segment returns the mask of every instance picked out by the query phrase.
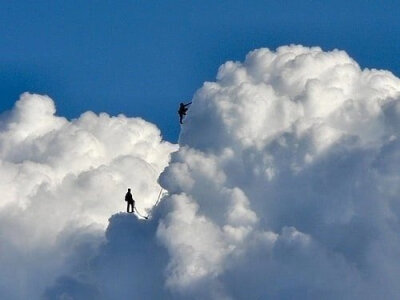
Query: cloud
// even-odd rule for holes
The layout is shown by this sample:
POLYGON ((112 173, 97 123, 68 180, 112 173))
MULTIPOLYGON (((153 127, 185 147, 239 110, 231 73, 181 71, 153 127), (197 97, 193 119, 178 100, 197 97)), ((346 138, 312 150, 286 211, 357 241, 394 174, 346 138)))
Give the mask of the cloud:
POLYGON ((190 299, 212 282, 213 286, 204 297, 214 299, 354 299, 399 298, 400 291, 395 283, 400 274, 398 255, 400 251, 400 231, 398 203, 400 193, 399 160, 400 80, 388 71, 360 69, 359 65, 344 52, 336 50, 327 53, 316 47, 284 46, 274 51, 259 49, 249 53, 244 62, 227 62, 219 68, 216 82, 207 82, 196 93, 180 137, 180 150, 172 156, 171 163, 161 176, 160 183, 171 193, 164 201, 169 206, 157 229, 157 236, 167 249, 170 256, 166 276, 166 286, 190 299))
POLYGON ((157 227, 157 216, 149 221, 139 220, 131 215, 119 213, 111 217, 106 233, 106 241, 92 253, 80 251, 75 252, 79 257, 84 259, 81 263, 76 265, 75 269, 71 272, 59 277, 53 285, 47 288, 44 294, 45 299, 80 299, 129 299, 142 297, 148 299, 170 299, 170 292, 164 288, 164 276, 163 267, 167 266, 168 256, 165 250, 155 239, 155 234, 157 227))
MULTIPOLYGON (((400 295, 397 283, 400 271, 399 181, 400 80, 388 71, 363 69, 343 51, 326 52, 317 47, 311 48, 293 45, 279 48, 275 51, 260 49, 250 52, 243 62, 228 62, 220 67, 215 82, 206 82, 196 93, 181 132, 178 152, 175 146, 160 142, 159 133, 152 125, 137 119, 128 119, 157 134, 135 150, 126 143, 126 130, 118 131, 108 116, 89 114, 71 122, 50 118, 56 134, 63 128, 81 125, 85 132, 102 132, 104 152, 109 153, 119 152, 107 164, 95 163, 103 153, 77 142, 77 133, 73 134, 74 142, 60 144, 55 137, 44 148, 41 143, 49 140, 36 135, 33 144, 27 136, 31 126, 23 126, 17 131, 14 124, 19 114, 4 116, 1 128, 18 133, 13 139, 20 150, 27 146, 30 151, 2 151, 10 166, 28 161, 42 167, 38 175, 29 174, 18 179, 22 186, 37 186, 33 191, 42 193, 46 209, 51 206, 52 195, 65 194, 76 202, 60 210, 73 210, 77 203, 95 196, 99 189, 107 202, 131 183, 115 184, 115 178, 132 178, 132 166, 143 170, 138 178, 152 174, 143 184, 133 187, 135 191, 146 185, 151 186, 140 195, 142 209, 150 209, 158 192, 157 178, 160 171, 159 184, 169 192, 152 212, 150 221, 139 220, 125 214, 116 214, 111 217, 104 238, 101 226, 97 236, 92 228, 94 220, 103 220, 113 211, 105 208, 96 213, 92 210, 94 201, 87 200, 85 208, 73 221, 79 227, 64 226, 58 242, 66 254, 65 259, 70 265, 61 264, 54 273, 61 274, 45 290, 43 295, 48 299, 70 298, 129 299, 133 297, 152 299, 397 299, 400 295), (86 165, 87 159, 69 163, 69 154, 73 152, 92 157, 94 168, 64 176, 57 192, 49 192, 48 183, 38 187, 35 181, 57 178, 58 170, 68 163, 72 171, 86 165), (124 148, 137 152, 128 160, 124 148), (152 154, 147 143, 156 139, 152 154), (152 163, 157 172, 151 172, 147 165, 152 163), (56 174, 49 177, 48 168, 56 174), (64 157, 59 149, 67 149, 64 157), (50 159, 56 153, 59 160, 50 159), (71 146, 81 144, 83 149, 71 146), (129 174, 119 177, 115 173, 129 174)), ((4 234, 25 228, 21 220, 4 230, 4 234)), ((15 201, 23 210, 32 200, 27 196, 15 201)), ((48 130, 45 125, 36 127, 31 135, 48 130)), ((47 107, 39 112, 53 111, 47 107)), ((1 176, 7 182, 6 171, 1 176)), ((45 244, 44 250, 53 249, 45 244)))
POLYGON ((125 209, 124 195, 127 187, 131 187, 139 210, 143 212, 148 211, 156 200, 161 187, 157 183, 158 176, 168 163, 171 152, 176 150, 176 146, 162 140, 159 130, 153 125, 139 118, 129 118, 123 115, 112 117, 104 113, 97 115, 88 111, 72 121, 55 115, 55 104, 49 97, 26 93, 16 102, 12 110, 3 114, 0 119, 0 188, 2 195, 0 208, 0 294, 7 299, 37 299, 55 278, 74 268, 74 261, 79 265, 80 258, 93 253, 104 239, 104 232, 110 215, 125 209))

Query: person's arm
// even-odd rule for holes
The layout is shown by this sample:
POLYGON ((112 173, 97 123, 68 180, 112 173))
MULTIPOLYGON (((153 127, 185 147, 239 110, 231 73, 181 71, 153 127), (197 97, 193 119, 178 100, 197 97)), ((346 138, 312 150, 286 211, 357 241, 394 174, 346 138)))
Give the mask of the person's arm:
POLYGON ((192 102, 188 102, 190 103, 184 104, 185 107, 190 105, 191 103, 192 105, 192 102))

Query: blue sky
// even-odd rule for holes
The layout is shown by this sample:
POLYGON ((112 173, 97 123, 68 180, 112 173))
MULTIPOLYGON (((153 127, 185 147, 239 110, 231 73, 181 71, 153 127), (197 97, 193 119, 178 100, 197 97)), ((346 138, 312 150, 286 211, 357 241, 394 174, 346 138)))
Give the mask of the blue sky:
POLYGON ((248 51, 261 47, 275 48, 283 44, 297 43, 309 46, 320 46, 325 50, 336 48, 345 50, 364 67, 386 69, 400 75, 400 32, 400 1, 243 1, 234 0, 230 1, 82 1, 78 4, 74 1, 0 1, 0 8, 0 93, 0 112, 10 108, 21 93, 25 91, 47 94, 55 100, 58 108, 58 114, 72 119, 88 109, 97 112, 105 111, 111 114, 123 113, 129 116, 139 116, 159 126, 165 139, 176 142, 179 129, 176 113, 178 102, 189 100, 204 81, 214 79, 218 66, 228 60, 242 60, 248 51))

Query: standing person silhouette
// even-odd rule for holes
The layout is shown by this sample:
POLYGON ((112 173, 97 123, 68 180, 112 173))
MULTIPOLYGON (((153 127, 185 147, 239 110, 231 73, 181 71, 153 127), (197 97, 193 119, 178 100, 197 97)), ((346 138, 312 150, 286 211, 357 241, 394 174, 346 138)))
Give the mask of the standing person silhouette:
POLYGON ((180 120, 180 124, 183 124, 183 117, 187 114, 185 113, 189 110, 188 109, 187 107, 193 102, 190 102, 186 104, 182 103, 180 103, 180 106, 178 112, 180 120))
POLYGON ((129 188, 128 187, 128 191, 125 196, 125 200, 127 203, 127 213, 133 213, 135 206, 135 202, 133 198, 131 193, 131 189, 129 188), (129 209, 130 207, 131 209, 131 210, 129 209))

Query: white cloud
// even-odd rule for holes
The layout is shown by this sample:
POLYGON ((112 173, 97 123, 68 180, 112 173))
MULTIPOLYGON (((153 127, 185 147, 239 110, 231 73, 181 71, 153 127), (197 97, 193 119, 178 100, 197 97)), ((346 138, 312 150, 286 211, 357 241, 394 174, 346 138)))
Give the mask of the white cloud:
MULTIPOLYGON (((400 249, 400 204, 399 148, 400 112, 400 80, 387 71, 362 69, 343 51, 324 52, 318 47, 286 46, 273 51, 261 49, 250 52, 244 62, 228 62, 220 67, 216 82, 207 82, 197 91, 181 132, 179 150, 172 154, 170 163, 158 181, 169 193, 152 212, 153 218, 146 223, 121 213, 111 217, 104 243, 88 230, 80 229, 61 235, 63 248, 74 247, 67 258, 73 265, 68 268, 60 267, 64 272, 45 292, 47 299, 70 298, 128 299, 133 297, 157 299, 397 299, 400 295, 397 279, 400 275, 398 256, 400 249)), ((73 222, 89 224, 111 212, 105 208, 92 211, 98 192, 106 199, 114 199, 118 186, 122 191, 128 183, 122 178, 130 178, 133 166, 151 174, 145 182, 154 187, 142 191, 143 208, 149 208, 157 195, 156 177, 168 162, 168 154, 176 148, 171 145, 157 143, 153 145, 154 152, 136 149, 134 155, 128 155, 129 143, 116 137, 125 136, 127 130, 118 131, 109 117, 88 114, 75 121, 53 120, 53 128, 59 128, 46 139, 35 137, 33 142, 23 137, 31 126, 21 127, 15 143, 30 151, 0 150, 7 160, 0 175, 8 183, 14 166, 25 163, 20 157, 31 155, 18 182, 43 196, 45 208, 52 207, 51 196, 63 194, 86 209, 73 222), (79 157, 91 156, 95 168, 83 171, 78 169, 88 161, 71 163, 72 174, 63 176, 56 193, 48 188, 62 170, 78 139, 76 131, 61 147, 49 147, 57 142, 42 144, 49 140, 57 141, 57 132, 78 125, 85 129, 81 139, 91 141, 91 135, 102 136, 101 148, 93 145, 76 149, 79 157), (150 162, 157 171, 153 173, 146 167, 150 162), (59 149, 71 149, 64 157, 59 149), (114 158, 97 164, 104 156, 114 158), (50 159, 54 153, 60 153, 57 160, 50 159), (35 182, 47 182, 40 186, 35 182)), ((27 191, 17 202, 21 210, 32 202, 27 191)), ((155 128, 143 121, 135 119, 128 122, 143 122, 137 128, 155 128)), ((0 126, 6 130, 12 123, 9 118, 0 126)), ((17 220, 15 228, 24 228, 22 220, 17 220)), ((35 132, 48 131, 40 126, 35 132)), ((8 195, 18 195, 11 188, 8 195)), ((13 233, 11 226, 4 233, 13 233)), ((22 172, 14 171, 13 178, 22 172)), ((77 206, 70 204, 64 210, 77 206)))
POLYGON ((25 93, 11 111, 2 115, 0 123, 0 189, 2 193, 0 206, 0 294, 9 299, 36 299, 52 281, 54 276, 58 276, 68 271, 70 255, 88 239, 94 241, 92 247, 100 242, 109 217, 116 212, 125 210, 124 196, 127 187, 131 187, 139 210, 143 212, 150 209, 156 200, 160 189, 156 179, 168 163, 170 153, 176 150, 176 146, 162 141, 159 130, 153 125, 139 118, 128 118, 122 115, 114 117, 104 114, 97 115, 91 112, 86 112, 77 119, 70 121, 55 115, 55 105, 49 97, 25 93))
POLYGON ((180 291, 189 298, 199 292, 205 282, 215 281, 218 292, 210 291, 205 298, 258 299, 262 298, 281 299, 291 298, 312 299, 398 298, 400 291, 394 282, 400 275, 400 264, 397 257, 400 251, 399 196, 400 177, 398 173, 400 102, 400 80, 387 71, 362 69, 343 51, 324 52, 319 48, 308 48, 300 46, 286 46, 273 51, 261 49, 250 52, 244 62, 228 62, 220 67, 216 82, 207 82, 197 91, 180 137, 181 150, 173 154, 171 163, 161 177, 160 183, 171 192, 166 201, 170 206, 158 229, 158 236, 167 248, 171 257, 167 270, 166 281, 173 290, 180 291))

